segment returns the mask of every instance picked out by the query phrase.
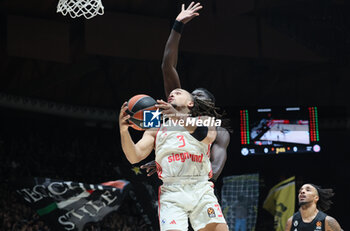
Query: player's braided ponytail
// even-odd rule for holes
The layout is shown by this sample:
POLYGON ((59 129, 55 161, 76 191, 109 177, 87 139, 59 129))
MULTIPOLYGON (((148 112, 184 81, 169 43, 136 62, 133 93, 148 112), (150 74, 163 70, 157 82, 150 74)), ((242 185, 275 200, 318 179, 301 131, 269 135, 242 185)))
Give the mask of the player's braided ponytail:
POLYGON ((209 100, 204 100, 193 97, 194 105, 191 109, 191 113, 193 117, 203 116, 207 116, 214 117, 217 119, 221 119, 222 122, 221 127, 225 128, 226 129, 230 132, 232 132, 232 129, 230 125, 230 120, 224 116, 226 116, 225 110, 221 113, 217 112, 221 110, 218 106, 217 108, 214 103, 209 100))
POLYGON ((318 193, 319 199, 317 203, 317 208, 322 211, 325 211, 329 209, 333 203, 330 199, 330 198, 334 196, 335 192, 334 194, 333 189, 329 188, 327 189, 323 189, 319 186, 318 185, 310 184, 314 187, 315 187, 318 193))

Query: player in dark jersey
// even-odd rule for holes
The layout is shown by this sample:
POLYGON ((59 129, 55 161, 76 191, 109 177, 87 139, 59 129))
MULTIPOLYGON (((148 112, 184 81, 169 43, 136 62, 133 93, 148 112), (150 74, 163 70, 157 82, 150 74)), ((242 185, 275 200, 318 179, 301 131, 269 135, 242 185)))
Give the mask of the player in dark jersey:
POLYGON ((330 199, 334 194, 332 189, 323 189, 319 186, 311 184, 304 184, 299 191, 298 198, 300 209, 293 216, 288 219, 286 226, 285 231, 342 231, 342 230, 339 224, 333 217, 329 216, 323 212, 329 209, 332 202, 330 199))

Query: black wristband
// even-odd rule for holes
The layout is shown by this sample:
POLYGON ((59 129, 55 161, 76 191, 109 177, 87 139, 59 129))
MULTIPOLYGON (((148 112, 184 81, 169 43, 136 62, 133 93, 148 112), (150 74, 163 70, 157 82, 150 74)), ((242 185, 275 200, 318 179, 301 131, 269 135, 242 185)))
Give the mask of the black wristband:
POLYGON ((198 126, 191 135, 199 141, 201 141, 205 139, 207 137, 208 133, 208 127, 204 126, 198 126))
POLYGON ((185 24, 180 21, 175 20, 174 24, 173 25, 172 29, 181 34, 183 30, 184 26, 184 25, 185 24))

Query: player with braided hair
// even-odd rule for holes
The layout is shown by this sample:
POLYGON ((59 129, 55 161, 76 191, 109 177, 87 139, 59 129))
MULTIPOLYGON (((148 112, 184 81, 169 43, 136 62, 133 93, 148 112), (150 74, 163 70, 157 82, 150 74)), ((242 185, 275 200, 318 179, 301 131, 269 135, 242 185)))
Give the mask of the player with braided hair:
POLYGON ((288 219, 286 226, 285 231, 315 231, 313 230, 322 231, 342 231, 342 230, 338 222, 332 217, 323 212, 328 210, 333 203, 330 199, 334 194, 333 189, 324 189, 319 186, 312 184, 304 184, 299 191, 298 197, 300 209, 293 216, 288 219))

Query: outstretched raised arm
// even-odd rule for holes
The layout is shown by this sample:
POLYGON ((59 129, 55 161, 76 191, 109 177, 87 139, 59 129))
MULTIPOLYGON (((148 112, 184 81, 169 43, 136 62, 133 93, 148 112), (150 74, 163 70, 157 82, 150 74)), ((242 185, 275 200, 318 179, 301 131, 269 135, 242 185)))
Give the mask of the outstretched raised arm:
POLYGON ((203 7, 199 4, 201 3, 196 3, 192 2, 185 10, 185 4, 182 4, 182 9, 177 17, 168 39, 165 48, 163 56, 162 65, 162 70, 163 76, 164 86, 166 97, 168 97, 171 91, 177 88, 181 88, 181 85, 177 70, 176 69, 178 57, 178 50, 181 36, 181 32, 185 24, 187 23, 195 17, 199 15, 198 11, 203 7))

